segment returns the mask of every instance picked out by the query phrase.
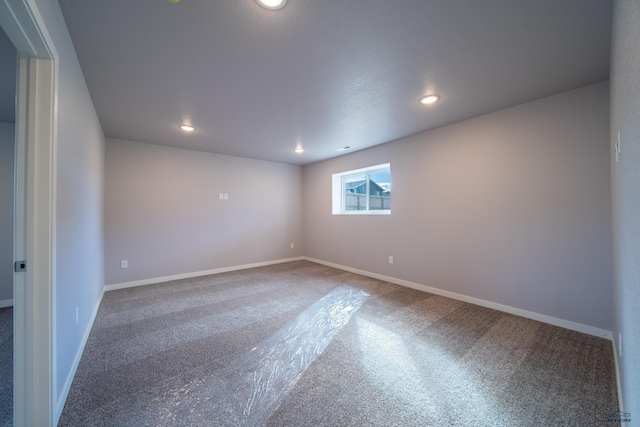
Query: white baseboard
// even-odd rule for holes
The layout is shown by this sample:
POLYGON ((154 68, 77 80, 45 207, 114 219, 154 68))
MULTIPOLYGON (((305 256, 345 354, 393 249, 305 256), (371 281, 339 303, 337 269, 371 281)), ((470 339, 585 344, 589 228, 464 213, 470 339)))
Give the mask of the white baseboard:
POLYGON ((62 389, 57 399, 54 418, 55 417, 56 425, 62 413, 62 412, 78 367, 86 345, 104 295, 104 289, 103 289, 93 310, 89 321, 84 332, 80 346, 79 346, 75 356, 70 370, 66 378, 62 389))
POLYGON ((14 300, 12 299, 8 299, 6 300, 0 300, 0 308, 13 307, 14 303, 14 300))
MULTIPOLYGON (((619 357, 621 356, 618 352, 618 340, 612 335, 612 342, 614 361, 614 366, 616 379, 618 399, 618 408, 620 411, 624 411, 624 407, 623 400, 621 380, 619 362, 619 357)), ((622 425, 626 425, 628 424, 623 422, 622 425)))
POLYGON ((599 337, 612 340, 612 332, 602 329, 570 321, 501 304, 444 290, 396 278, 353 268, 329 262, 308 257, 303 258, 309 261, 384 281, 450 298, 497 310, 553 325, 599 337))
POLYGON ((262 262, 214 269, 203 271, 187 273, 169 276, 159 277, 115 284, 105 285, 105 291, 110 291, 114 290, 160 283, 171 281, 203 276, 228 272, 252 268, 303 260, 305 257, 296 257, 291 258, 262 262))
POLYGON ((611 331, 606 330, 578 323, 497 303, 444 290, 392 277, 366 271, 305 256, 262 262, 221 268, 141 280, 107 285, 105 287, 105 291, 109 291, 170 281, 184 279, 265 266, 301 260, 305 260, 384 281, 454 299, 512 314, 553 325, 607 339, 612 340, 613 336, 611 331))

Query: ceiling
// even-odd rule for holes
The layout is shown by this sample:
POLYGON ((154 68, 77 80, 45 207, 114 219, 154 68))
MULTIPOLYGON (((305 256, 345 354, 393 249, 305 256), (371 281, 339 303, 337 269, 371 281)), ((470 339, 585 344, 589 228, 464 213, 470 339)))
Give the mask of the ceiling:
POLYGON ((348 144, 355 151, 476 116, 608 79, 612 9, 612 0, 290 0, 277 12, 260 7, 255 0, 184 0, 175 4, 162 0, 59 0, 105 136, 244 157, 303 165, 344 154, 335 150, 348 144), (442 96, 439 102, 429 106, 419 105, 418 98, 430 92, 442 96), (177 127, 184 122, 195 125, 197 131, 187 134, 177 127), (297 145, 304 147, 304 154, 293 153, 297 145))

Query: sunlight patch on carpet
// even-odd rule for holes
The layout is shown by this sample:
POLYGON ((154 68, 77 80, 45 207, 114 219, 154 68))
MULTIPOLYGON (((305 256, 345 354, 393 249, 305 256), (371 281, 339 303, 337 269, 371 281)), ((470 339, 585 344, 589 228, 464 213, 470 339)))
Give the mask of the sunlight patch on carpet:
POLYGON ((430 346, 418 340, 414 342, 408 341, 397 333, 366 319, 358 318, 357 322, 360 351, 363 365, 378 390, 383 390, 389 397, 404 402, 420 412, 422 417, 446 425, 507 425, 495 411, 492 402, 488 401, 475 383, 474 378, 464 365, 437 345, 430 346))

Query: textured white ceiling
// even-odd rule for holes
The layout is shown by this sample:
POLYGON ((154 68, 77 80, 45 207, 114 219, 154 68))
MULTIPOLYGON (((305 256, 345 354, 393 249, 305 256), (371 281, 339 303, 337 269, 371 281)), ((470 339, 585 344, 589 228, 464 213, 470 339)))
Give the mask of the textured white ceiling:
POLYGON ((295 164, 306 164, 339 155, 336 149, 347 144, 357 150, 567 90, 608 79, 612 0, 291 0, 278 12, 264 9, 253 0, 185 0, 174 5, 164 0, 59 0, 105 134, 111 137, 295 164), (418 98, 431 91, 441 95, 441 101, 429 107, 418 105, 418 98), (195 124, 197 131, 188 135, 176 128, 181 121, 195 124), (307 150, 301 155, 292 151, 298 143, 307 150))

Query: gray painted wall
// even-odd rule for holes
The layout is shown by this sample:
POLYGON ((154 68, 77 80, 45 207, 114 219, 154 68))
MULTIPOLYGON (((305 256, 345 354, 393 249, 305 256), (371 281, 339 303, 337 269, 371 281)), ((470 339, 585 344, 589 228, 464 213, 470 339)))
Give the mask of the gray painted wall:
POLYGON ((57 181, 56 302, 56 346, 57 391, 59 395, 70 385, 72 368, 81 346, 83 337, 91 326, 90 320, 102 293, 104 284, 103 227, 104 151, 104 137, 58 3, 50 0, 35 0, 59 55, 59 76, 57 139, 57 181), (79 324, 75 324, 75 307, 79 307, 79 324))
POLYGON ((615 155, 611 159, 613 204, 615 271, 615 315, 614 337, 617 341, 622 333, 622 351, 618 358, 622 390, 622 401, 625 412, 630 412, 633 424, 640 423, 640 42, 640 3, 636 0, 617 0, 614 9, 614 22, 611 70, 611 145, 616 143, 618 129, 621 136, 621 155, 619 163, 615 163, 615 155))
POLYGON ((16 54, 16 50, 4 31, 0 28, 0 266, 0 301, 13 300, 13 206, 14 186, 15 110, 16 54))
POLYGON ((115 139, 107 139, 106 150, 105 280, 107 284, 112 284, 288 258, 303 255, 301 190, 301 167, 115 139), (120 260, 128 260, 128 269, 120 269, 120 260), (229 194, 229 200, 219 200, 219 193, 229 194), (295 249, 289 248, 293 241, 295 249))
POLYGON ((0 301, 10 300, 13 299, 13 219, 14 175, 14 165, 15 127, 13 123, 0 122, 0 266, 0 301))
POLYGON ((304 219, 307 256, 344 265, 607 330, 612 330, 612 243, 610 196, 608 82, 603 82, 395 141, 369 149, 304 167, 304 219), (388 216, 332 216, 331 211, 331 174, 386 162, 391 162, 392 182, 392 214, 388 216), (394 265, 388 264, 388 256, 394 256, 394 265))
POLYGON ((16 49, 3 30, 0 27, 0 122, 15 123, 15 89, 17 60, 16 49))

